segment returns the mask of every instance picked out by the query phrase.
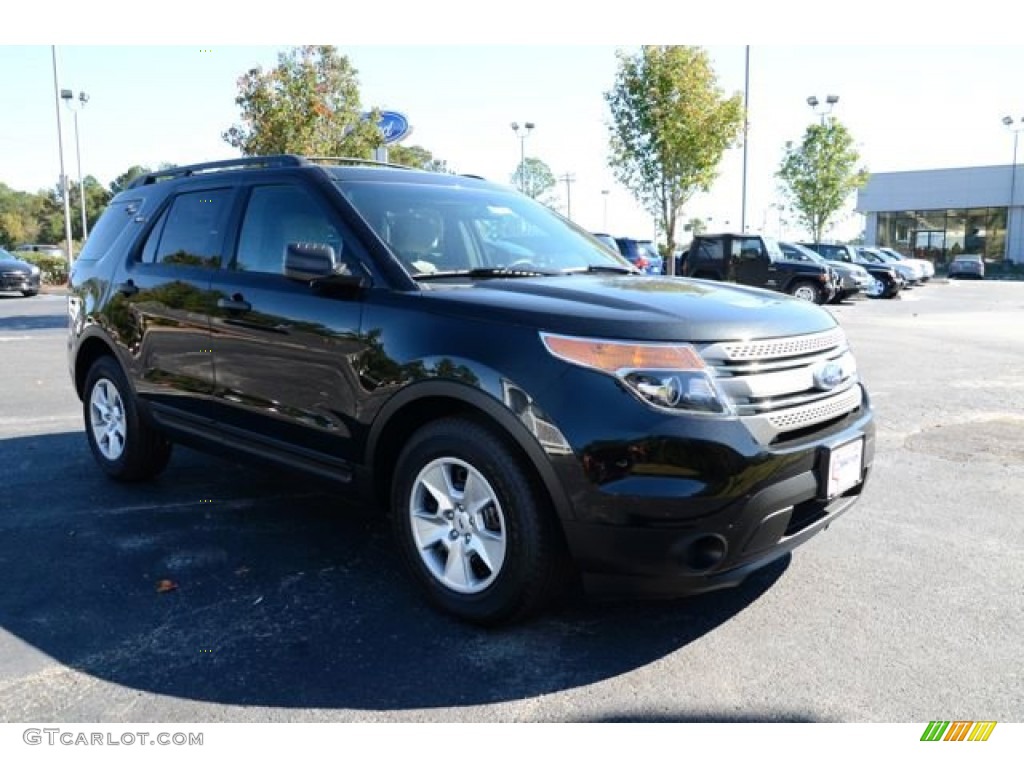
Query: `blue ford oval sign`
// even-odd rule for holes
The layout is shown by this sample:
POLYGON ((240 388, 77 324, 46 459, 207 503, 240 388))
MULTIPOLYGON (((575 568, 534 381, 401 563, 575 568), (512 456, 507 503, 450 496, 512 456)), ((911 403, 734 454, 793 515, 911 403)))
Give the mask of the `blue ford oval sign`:
MULTIPOLYGON (((408 118, 400 112, 387 110, 380 112, 380 117, 377 124, 383 135, 385 145, 395 143, 408 136, 411 132, 411 127, 408 118)), ((369 113, 364 113, 362 118, 369 119, 369 113)))

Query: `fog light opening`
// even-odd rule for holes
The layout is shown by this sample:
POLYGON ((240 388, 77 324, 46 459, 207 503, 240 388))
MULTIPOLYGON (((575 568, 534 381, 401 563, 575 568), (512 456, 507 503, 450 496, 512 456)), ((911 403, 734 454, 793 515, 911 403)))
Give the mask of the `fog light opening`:
POLYGON ((707 535, 694 540, 687 548, 685 560, 688 567, 696 571, 706 571, 715 567, 725 558, 728 546, 722 537, 715 535, 707 535))

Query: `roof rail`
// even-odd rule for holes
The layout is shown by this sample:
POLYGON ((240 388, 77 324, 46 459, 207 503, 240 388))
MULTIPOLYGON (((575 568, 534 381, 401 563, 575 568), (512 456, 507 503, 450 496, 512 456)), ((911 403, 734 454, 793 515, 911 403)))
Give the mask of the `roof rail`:
POLYGON ((305 159, 296 155, 280 155, 247 157, 182 166, 174 167, 140 176, 132 181, 126 188, 130 189, 167 180, 186 177, 213 171, 223 171, 250 168, 296 167, 306 165, 305 159))
POLYGON ((361 158, 349 157, 309 156, 302 158, 314 164, 333 164, 356 165, 363 165, 379 167, 386 167, 404 170, 424 170, 416 167, 361 158))

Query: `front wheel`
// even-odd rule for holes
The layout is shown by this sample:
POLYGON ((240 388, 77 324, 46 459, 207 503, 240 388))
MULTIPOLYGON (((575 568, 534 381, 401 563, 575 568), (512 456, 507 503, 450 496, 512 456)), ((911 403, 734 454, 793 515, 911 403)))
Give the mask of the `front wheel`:
POLYGON ((791 296, 817 304, 822 303, 824 295, 820 287, 814 283, 807 281, 802 281, 795 284, 790 290, 791 296))
POLYGON ((23 297, 34 297, 39 293, 38 289, 30 289, 22 291, 23 297))
POLYGON ((88 442, 96 461, 106 473, 116 480, 129 481, 148 479, 157 475, 166 467, 171 454, 172 444, 159 432, 141 419, 130 388, 120 367, 113 358, 104 356, 95 361, 87 374, 83 396, 84 418, 88 442))
POLYGON ((482 625, 496 625, 521 619, 539 610, 551 594, 562 555, 553 511, 545 496, 532 479, 527 466, 499 431, 467 419, 451 418, 425 425, 409 439, 396 465, 391 504, 392 519, 397 542, 408 570, 435 606, 462 619, 482 625))

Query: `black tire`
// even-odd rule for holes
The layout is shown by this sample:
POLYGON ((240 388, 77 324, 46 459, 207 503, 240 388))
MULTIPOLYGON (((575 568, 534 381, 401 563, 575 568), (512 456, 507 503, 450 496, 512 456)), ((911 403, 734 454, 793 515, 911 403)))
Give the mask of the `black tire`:
POLYGON ((105 355, 94 362, 87 375, 83 392, 83 408, 86 435, 94 458, 106 474, 118 481, 139 481, 155 477, 165 468, 171 456, 172 444, 165 436, 141 418, 132 392, 121 368, 113 358, 105 355), (109 427, 116 422, 121 428, 104 430, 104 426, 109 427))
POLYGON ((434 606, 463 620, 486 626, 515 622, 539 611, 553 594, 565 565, 564 549, 552 506, 521 458, 500 431, 466 418, 447 418, 425 425, 409 439, 397 462, 392 484, 391 515, 393 528, 405 566, 434 606), (450 496, 443 501, 428 489, 432 480, 443 479, 450 496), (483 548, 488 541, 495 547, 494 552, 483 548), (501 559, 494 555, 500 545, 501 559))
POLYGON ((890 279, 885 281, 885 289, 881 298, 890 299, 897 297, 900 292, 899 284, 895 281, 890 279))
POLYGON ((23 296, 26 297, 32 297, 36 296, 39 292, 38 290, 25 290, 27 291, 22 291, 23 296))
POLYGON ((824 297, 824 293, 819 285, 811 281, 805 280, 801 280, 794 283, 790 286, 789 293, 795 297, 803 299, 819 305, 823 303, 824 297))

